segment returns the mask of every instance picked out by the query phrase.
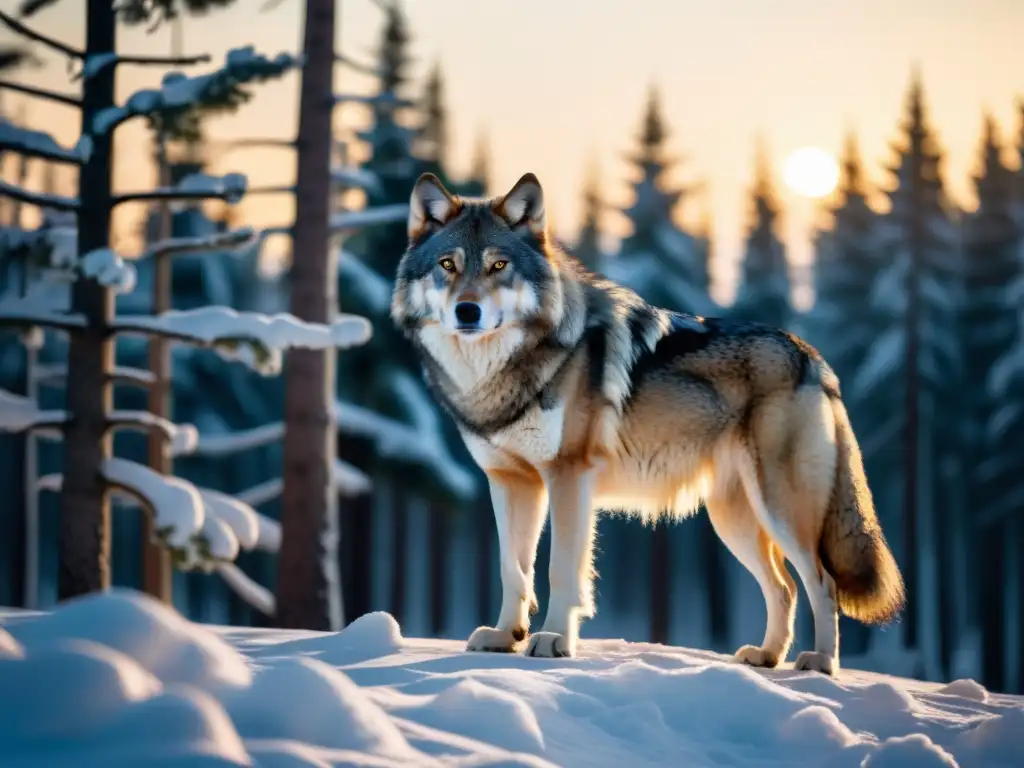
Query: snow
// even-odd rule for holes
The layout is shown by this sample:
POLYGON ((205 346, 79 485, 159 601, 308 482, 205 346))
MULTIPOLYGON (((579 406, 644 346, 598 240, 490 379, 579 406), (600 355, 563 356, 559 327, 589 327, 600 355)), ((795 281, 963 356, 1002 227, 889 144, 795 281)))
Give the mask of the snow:
POLYGON ((240 568, 232 563, 220 563, 215 567, 216 571, 236 594, 249 605, 266 615, 273 616, 275 609, 275 599, 273 593, 247 576, 240 568))
POLYGON ((339 276, 347 283, 351 283, 355 291, 365 302, 367 307, 374 315, 383 316, 387 315, 390 307, 392 292, 392 284, 367 265, 358 257, 346 251, 342 251, 338 264, 339 276))
POLYGON ((92 153, 93 143, 90 136, 82 136, 73 148, 68 149, 60 145, 48 133, 20 127, 7 123, 0 123, 0 150, 11 150, 19 154, 51 161, 85 164, 92 153))
POLYGON ((84 256, 80 263, 80 268, 84 277, 88 279, 94 279, 101 285, 112 288, 116 294, 125 294, 133 292, 136 282, 136 271, 133 265, 124 261, 109 248, 103 248, 91 251, 84 256))
POLYGON ((331 178, 332 182, 344 187, 360 189, 368 192, 381 193, 382 191, 379 178, 376 173, 366 169, 352 166, 336 166, 331 169, 331 178))
POLYGON ((66 330, 80 329, 86 325, 84 316, 69 311, 70 301, 70 283, 57 274, 51 274, 30 285, 26 296, 20 296, 12 291, 0 296, 0 328, 7 325, 17 325, 25 327, 42 326, 66 330))
POLYGON ((221 177, 213 176, 203 173, 194 173, 183 178, 173 189, 179 193, 193 196, 197 198, 219 198, 233 204, 239 202, 245 194, 248 184, 247 178, 244 174, 236 173, 230 173, 221 177))
POLYGON ((341 314, 329 325, 307 323, 285 313, 270 316, 251 312, 238 312, 230 308, 213 306, 184 311, 172 310, 157 316, 128 316, 115 318, 112 326, 120 332, 154 333, 192 344, 212 347, 224 358, 242 361, 263 375, 277 375, 281 370, 283 361, 282 352, 289 348, 323 349, 333 347, 342 349, 363 344, 371 337, 371 327, 368 321, 358 316, 341 314))
POLYGON ((61 410, 40 410, 35 402, 29 398, 0 389, 0 433, 5 432, 19 433, 37 427, 51 427, 61 425, 66 421, 66 412, 61 410))
MULTIPOLYGON (((989 693, 965 680, 947 687, 844 669, 836 679, 792 670, 758 671, 709 652, 611 639, 583 639, 576 659, 535 659, 516 654, 465 653, 463 641, 404 638, 390 615, 371 612, 338 633, 194 625, 142 594, 118 589, 61 604, 52 614, 0 613, 0 691, 17 694, 0 695, 0 752, 23 768, 101 765, 119 768, 136 765, 401 766, 632 766, 826 766, 880 768, 919 766, 1009 766, 1019 764, 1024 698, 989 693)), ((253 597, 273 597, 256 584, 253 597)))
POLYGON ((176 424, 165 418, 146 411, 112 411, 109 418, 113 429, 129 429, 146 432, 155 429, 162 433, 168 444, 168 449, 171 456, 179 456, 192 454, 198 442, 198 434, 194 425, 188 424, 176 424))

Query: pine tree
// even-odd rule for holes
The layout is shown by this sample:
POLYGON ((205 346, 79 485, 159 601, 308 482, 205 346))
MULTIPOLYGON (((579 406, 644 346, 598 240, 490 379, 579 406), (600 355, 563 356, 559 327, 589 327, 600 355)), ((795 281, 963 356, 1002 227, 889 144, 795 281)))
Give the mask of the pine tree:
POLYGON ((603 211, 604 203, 600 190, 599 171, 595 160, 590 166, 583 192, 584 205, 582 226, 573 251, 574 255, 590 270, 598 272, 603 271, 605 256, 601 244, 603 211))
POLYGON ((419 128, 415 144, 415 154, 422 163, 422 170, 436 174, 446 184, 451 183, 447 176, 448 143, 447 112, 444 102, 444 82, 440 64, 435 64, 428 78, 419 107, 422 121, 419 128))
POLYGON ((903 621, 903 644, 919 653, 924 668, 918 672, 940 676, 941 661, 950 651, 939 648, 940 626, 919 629, 922 619, 933 620, 940 614, 937 606, 952 604, 950 573, 938 573, 934 558, 918 558, 919 551, 941 552, 954 543, 949 540, 951 526, 940 523, 959 514, 961 480, 956 478, 962 421, 949 424, 941 432, 935 428, 939 413, 960 411, 956 396, 960 365, 955 320, 960 302, 961 266, 959 236, 943 186, 937 140, 925 116, 923 88, 916 72, 909 89, 901 139, 894 147, 897 161, 889 169, 897 182, 889 194, 891 209, 884 219, 877 246, 883 262, 871 294, 869 308, 885 325, 854 378, 844 386, 848 395, 864 401, 876 400, 880 410, 893 409, 885 418, 902 446, 886 448, 890 470, 873 476, 873 486, 883 522, 901 515, 902 525, 889 527, 906 582, 908 610, 903 621))
POLYGON ((766 149, 759 143, 755 163, 755 179, 751 194, 753 213, 753 221, 746 239, 746 245, 737 295, 731 314, 737 318, 765 323, 780 328, 788 327, 792 318, 789 269, 784 247, 776 231, 779 207, 771 179, 771 169, 766 149))
POLYGON ((609 277, 634 289, 650 302, 671 309, 705 315, 712 313, 713 304, 707 296, 705 255, 693 235, 680 229, 675 222, 675 211, 687 194, 687 189, 669 188, 663 178, 672 164, 665 147, 667 132, 662 115, 658 91, 652 88, 647 102, 637 150, 628 157, 639 173, 639 178, 634 184, 634 203, 624 211, 634 230, 621 244, 619 253, 608 261, 606 271, 609 277))

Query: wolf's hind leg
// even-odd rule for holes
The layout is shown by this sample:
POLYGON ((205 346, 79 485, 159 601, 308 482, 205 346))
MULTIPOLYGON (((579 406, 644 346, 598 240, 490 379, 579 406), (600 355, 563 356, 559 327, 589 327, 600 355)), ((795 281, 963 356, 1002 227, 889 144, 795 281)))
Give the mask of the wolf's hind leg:
POLYGON ((595 472, 593 468, 573 466, 554 469, 548 478, 551 497, 551 552, 549 570, 551 594, 542 631, 531 636, 525 653, 529 656, 544 657, 570 657, 576 654, 580 616, 592 616, 594 611, 592 591, 593 569, 592 565, 595 518, 593 503, 595 472))
POLYGON ((795 610, 796 586, 779 551, 757 521, 742 488, 734 486, 727 491, 708 498, 706 504, 712 524, 718 536, 737 559, 757 580, 766 602, 767 622, 764 638, 761 646, 745 645, 736 651, 735 660, 752 666, 773 668, 785 659, 792 642, 795 610))
MULTIPOLYGON (((758 520, 789 562, 793 564, 806 590, 814 618, 815 638, 814 651, 801 652, 794 663, 794 669, 816 671, 833 676, 839 671, 838 630, 838 604, 836 588, 832 578, 821 565, 815 547, 810 546, 807 535, 800 537, 797 525, 800 521, 794 517, 785 518, 774 511, 788 502, 797 506, 798 499, 785 499, 779 493, 766 500, 751 459, 741 462, 740 473, 747 496, 758 520)), ((765 464, 765 476, 772 476, 778 473, 779 467, 765 464)), ((774 476, 772 486, 778 488, 783 486, 774 476)))
POLYGON ((488 476, 498 535, 502 590, 502 605, 496 628, 481 627, 473 632, 467 644, 468 651, 513 652, 515 644, 526 638, 529 627, 530 615, 537 610, 534 589, 534 564, 537 546, 545 517, 547 496, 545 488, 540 476, 524 473, 490 472, 488 476))

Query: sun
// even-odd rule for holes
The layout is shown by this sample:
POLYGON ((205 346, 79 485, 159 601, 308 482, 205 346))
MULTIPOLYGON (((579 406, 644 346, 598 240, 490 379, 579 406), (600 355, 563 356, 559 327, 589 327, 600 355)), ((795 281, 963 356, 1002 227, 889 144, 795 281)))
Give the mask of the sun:
POLYGON ((839 167, 835 158, 826 151, 816 147, 809 146, 794 151, 786 158, 783 168, 783 180, 790 189, 802 196, 815 199, 824 197, 835 189, 839 180, 839 167))

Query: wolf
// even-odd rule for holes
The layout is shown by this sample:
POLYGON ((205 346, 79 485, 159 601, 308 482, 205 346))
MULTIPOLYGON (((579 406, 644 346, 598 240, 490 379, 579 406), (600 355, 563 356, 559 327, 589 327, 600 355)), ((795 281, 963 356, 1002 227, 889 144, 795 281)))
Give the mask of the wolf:
POLYGON ((543 190, 535 174, 525 174, 504 197, 465 200, 449 192, 435 175, 423 174, 412 189, 408 220, 408 246, 397 269, 390 314, 416 350, 431 393, 454 420, 471 456, 487 476, 499 541, 502 602, 496 626, 476 628, 468 640, 467 651, 524 652, 537 657, 575 656, 581 619, 593 616, 593 547, 597 510, 626 511, 649 521, 684 518, 704 504, 718 537, 759 583, 768 610, 763 643, 740 647, 734 659, 757 667, 774 667, 786 658, 793 639, 796 585, 785 563, 792 564, 809 597, 814 619, 814 650, 799 654, 794 667, 829 674, 838 672, 838 611, 868 624, 892 619, 904 605, 903 580, 876 517, 857 441, 840 394, 838 378, 816 349, 794 335, 765 325, 688 315, 651 306, 630 290, 590 272, 556 244, 547 230, 543 190), (541 630, 529 635, 530 619, 537 609, 534 587, 536 547, 550 509, 550 600, 541 630))

